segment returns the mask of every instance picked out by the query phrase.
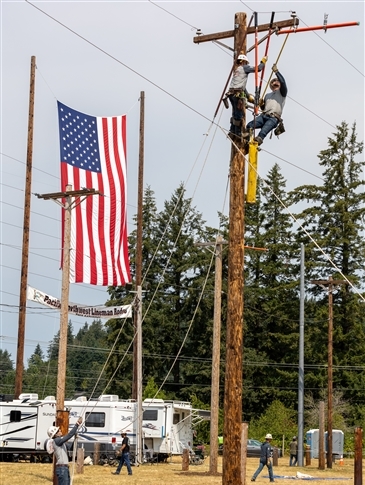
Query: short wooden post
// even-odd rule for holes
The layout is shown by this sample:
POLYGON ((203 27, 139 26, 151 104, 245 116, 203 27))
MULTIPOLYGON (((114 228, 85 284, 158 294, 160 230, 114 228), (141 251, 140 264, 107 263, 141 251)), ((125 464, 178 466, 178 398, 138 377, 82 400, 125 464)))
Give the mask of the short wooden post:
POLYGON ((273 466, 278 466, 278 458, 279 452, 278 454, 278 449, 279 448, 275 447, 273 449, 273 466))
POLYGON ((243 422, 241 428, 241 477, 242 485, 246 485, 246 478, 247 458, 247 451, 248 429, 248 424, 247 422, 243 422))
POLYGON ((306 466, 310 466, 311 464, 311 450, 309 445, 306 445, 305 456, 305 460, 306 458, 305 464, 306 466))
POLYGON ((186 447, 183 451, 182 460, 182 471, 188 471, 189 469, 189 451, 186 447))
POLYGON ((84 448, 81 448, 81 447, 77 449, 76 462, 76 473, 79 474, 83 474, 84 472, 84 448))
POLYGON ((93 461, 94 465, 98 465, 100 460, 100 443, 95 441, 94 446, 93 461))
POLYGON ((362 433, 363 429, 360 427, 356 427, 355 430, 355 450, 354 473, 354 485, 361 485, 363 484, 362 461, 362 433))

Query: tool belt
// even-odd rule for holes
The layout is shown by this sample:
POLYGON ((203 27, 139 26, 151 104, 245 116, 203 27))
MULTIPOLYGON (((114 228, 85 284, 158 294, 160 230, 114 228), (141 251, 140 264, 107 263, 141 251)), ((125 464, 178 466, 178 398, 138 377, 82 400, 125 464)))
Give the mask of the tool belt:
POLYGON ((283 120, 278 114, 274 113, 266 114, 266 116, 268 116, 276 118, 278 120, 278 124, 275 129, 274 132, 275 135, 278 136, 286 131, 283 122, 283 120))

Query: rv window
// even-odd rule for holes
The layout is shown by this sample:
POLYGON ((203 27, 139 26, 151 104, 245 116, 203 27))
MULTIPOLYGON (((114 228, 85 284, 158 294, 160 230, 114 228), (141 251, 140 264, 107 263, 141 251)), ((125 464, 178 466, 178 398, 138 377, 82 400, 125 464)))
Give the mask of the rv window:
POLYGON ((174 413, 173 416, 173 424, 175 425, 179 423, 180 421, 180 414, 178 413, 174 413))
POLYGON ((143 412, 143 420, 148 421, 157 421, 158 419, 158 410, 148 409, 143 412))
POLYGON ((11 411, 10 412, 10 422, 20 422, 21 420, 21 411, 17 410, 13 410, 11 411))
POLYGON ((95 427, 102 428, 100 427, 105 427, 105 413, 100 413, 92 412, 90 413, 86 413, 86 417, 85 424, 86 426, 95 427))

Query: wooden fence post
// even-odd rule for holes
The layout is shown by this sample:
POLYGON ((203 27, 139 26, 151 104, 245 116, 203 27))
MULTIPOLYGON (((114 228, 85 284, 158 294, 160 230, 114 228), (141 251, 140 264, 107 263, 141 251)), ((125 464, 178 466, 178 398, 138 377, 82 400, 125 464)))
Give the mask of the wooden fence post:
POLYGON ((182 471, 188 471, 189 469, 189 451, 186 447, 183 451, 182 460, 182 471))

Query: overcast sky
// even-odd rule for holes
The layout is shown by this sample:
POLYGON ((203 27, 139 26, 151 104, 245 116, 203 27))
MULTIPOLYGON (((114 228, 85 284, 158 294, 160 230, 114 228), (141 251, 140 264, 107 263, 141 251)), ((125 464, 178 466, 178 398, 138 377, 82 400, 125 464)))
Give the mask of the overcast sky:
MULTIPOLYGON (((211 42, 197 45, 192 42, 198 28, 205 34, 233 30, 235 12, 246 12, 249 20, 253 10, 257 11, 259 24, 269 23, 272 11, 276 12, 275 20, 288 20, 294 10, 300 20, 300 27, 322 25, 326 13, 329 24, 358 21, 360 26, 294 34, 290 35, 277 65, 287 81, 289 92, 283 116, 287 132, 279 138, 267 138, 259 155, 259 174, 264 177, 274 163, 279 163, 289 190, 301 184, 321 184, 321 170, 317 156, 320 150, 327 148, 327 139, 341 122, 357 123, 358 139, 364 139, 364 1, 321 2, 317 1, 298 2, 182 1, 157 2, 141 1, 43 1, 34 2, 2 0, 1 8, 1 229, 0 348, 10 352, 15 362, 16 356, 26 155, 27 149, 30 68, 31 56, 37 57, 34 130, 32 193, 46 193, 60 191, 60 166, 58 132, 57 100, 79 111, 96 116, 127 115, 128 212, 129 232, 133 229, 133 216, 136 212, 140 91, 145 91, 145 163, 144 186, 150 185, 155 194, 159 210, 181 182, 186 183, 187 196, 193 197, 193 204, 210 226, 218 227, 218 211, 228 214, 226 198, 230 144, 225 133, 229 127, 230 110, 221 109, 216 118, 218 129, 211 122, 232 65, 232 51, 211 42)), ((61 240, 60 207, 54 203, 31 196, 30 247, 28 284, 58 298, 61 294, 61 272, 59 268, 61 240)), ((60 313, 29 303, 26 321, 25 360, 32 354, 38 342, 46 353, 50 341, 59 329, 60 313)), ((107 298, 106 288, 77 284, 70 287, 70 301, 82 304, 104 304, 107 298)), ((276 61, 286 36, 275 36, 271 38, 268 67, 276 61)), ((72 317, 75 334, 85 322, 84 318, 72 317)), ((254 75, 248 80, 248 90, 254 92, 254 75)), ((251 34, 246 42, 249 49, 255 41, 251 34)), ((233 39, 224 39, 223 43, 232 48, 233 39)), ((260 59, 265 48, 263 43, 260 47, 260 59)), ((248 56, 254 64, 254 52, 248 56)))

